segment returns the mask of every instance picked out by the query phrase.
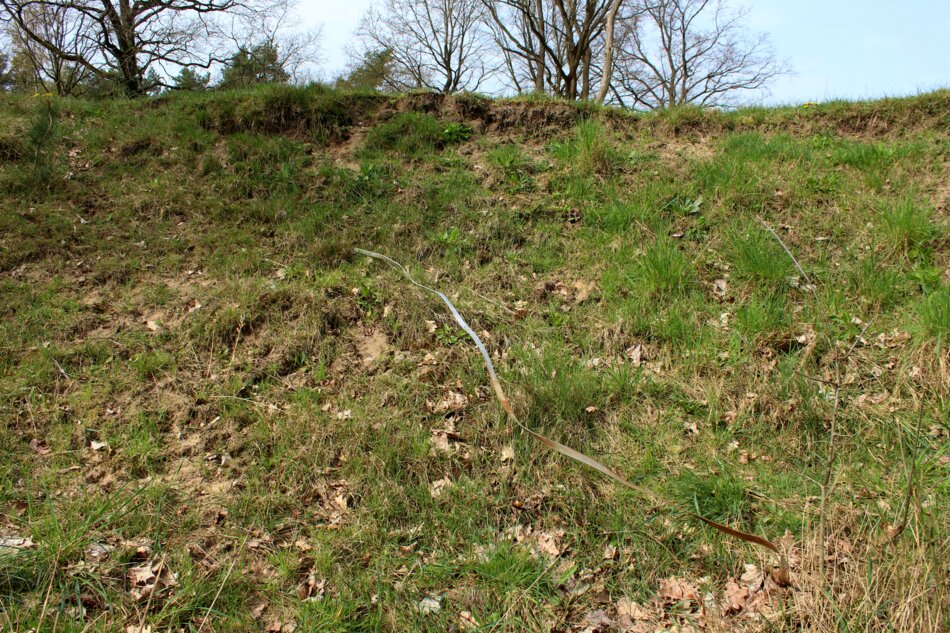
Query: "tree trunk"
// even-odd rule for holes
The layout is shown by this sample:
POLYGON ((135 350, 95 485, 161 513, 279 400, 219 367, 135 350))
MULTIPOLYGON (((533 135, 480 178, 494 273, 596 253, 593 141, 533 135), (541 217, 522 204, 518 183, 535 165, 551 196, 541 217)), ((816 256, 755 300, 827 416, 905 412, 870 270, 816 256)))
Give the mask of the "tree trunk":
POLYGON ((623 0, 613 0, 608 12, 606 20, 606 30, 605 53, 602 82, 595 101, 598 105, 604 102, 610 83, 612 72, 613 52, 614 27, 616 15, 623 0))

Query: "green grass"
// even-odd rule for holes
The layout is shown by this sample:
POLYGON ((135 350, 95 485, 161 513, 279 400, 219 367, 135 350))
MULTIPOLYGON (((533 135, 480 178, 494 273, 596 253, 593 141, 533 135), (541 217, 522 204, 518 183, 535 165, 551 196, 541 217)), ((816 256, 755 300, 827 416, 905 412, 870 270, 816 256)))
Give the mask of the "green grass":
MULTIPOLYGON (((493 101, 469 96, 349 94, 314 85, 166 97, 145 101, 52 101, 60 115, 41 147, 50 178, 38 174, 32 132, 45 104, 16 94, 0 93, 0 485, 1 539, 29 538, 33 547, 0 546, 0 621, 5 630, 262 630, 276 622, 301 630, 451 630, 478 621, 481 631, 574 630, 599 609, 617 622, 619 600, 631 598, 650 613, 650 629, 684 628, 699 606, 657 598, 662 583, 673 576, 721 599, 728 580, 778 563, 768 551, 727 537, 689 518, 689 511, 775 540, 789 529, 798 549, 790 559, 797 585, 765 596, 773 630, 934 630, 946 602, 941 535, 947 531, 946 392, 950 313, 945 185, 947 91, 900 100, 716 112, 691 109, 644 116, 536 97, 493 101), (510 425, 489 389, 481 359, 440 302, 378 263, 353 255, 353 246, 388 254, 448 296, 485 341, 515 410, 529 427, 597 458, 658 497, 642 497, 551 451, 510 425), (834 487, 827 493, 829 544, 818 545, 817 509, 835 414, 834 487), (135 594, 129 571, 146 564, 175 575, 150 601, 135 594), (777 231, 816 287, 812 290, 761 220, 777 231), (887 529, 901 523, 909 477, 913 476, 906 531, 891 541, 887 529)), ((731 631, 758 621, 742 610, 716 625, 731 631)))

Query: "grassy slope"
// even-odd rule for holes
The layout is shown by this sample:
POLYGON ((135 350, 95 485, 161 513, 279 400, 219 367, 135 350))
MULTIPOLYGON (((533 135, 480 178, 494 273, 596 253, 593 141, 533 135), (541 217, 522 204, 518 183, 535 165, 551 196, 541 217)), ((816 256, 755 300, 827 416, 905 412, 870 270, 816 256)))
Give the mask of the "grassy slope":
POLYGON ((0 503, 0 538, 29 537, 33 548, 0 550, 1 617, 20 627, 109 630, 143 622, 159 628, 257 629, 276 621, 309 630, 437 630, 466 625, 464 610, 487 630, 569 630, 598 608, 619 625, 618 600, 641 603, 650 627, 690 622, 713 629, 785 629, 936 630, 946 597, 950 303, 947 204, 950 94, 945 91, 910 99, 717 114, 688 110, 644 118, 551 102, 339 95, 318 90, 272 90, 134 102, 62 102, 57 138, 37 155, 26 139, 43 101, 2 96, 0 109, 0 503), (661 588, 661 579, 679 578, 718 598, 747 563, 769 568, 775 558, 636 497, 514 432, 489 394, 480 360, 437 301, 416 291, 390 270, 351 255, 353 245, 385 252, 449 294, 493 350, 501 376, 528 425, 608 462, 639 484, 711 518, 776 539, 790 531, 795 585, 724 619, 661 588), (838 379, 842 382, 826 550, 818 546, 818 507, 838 379), (758 218, 774 226, 816 286, 813 292, 758 218), (129 570, 170 585, 142 599, 129 570), (892 539, 913 476, 907 529, 892 539), (430 595, 442 609, 424 614, 418 604, 430 595))

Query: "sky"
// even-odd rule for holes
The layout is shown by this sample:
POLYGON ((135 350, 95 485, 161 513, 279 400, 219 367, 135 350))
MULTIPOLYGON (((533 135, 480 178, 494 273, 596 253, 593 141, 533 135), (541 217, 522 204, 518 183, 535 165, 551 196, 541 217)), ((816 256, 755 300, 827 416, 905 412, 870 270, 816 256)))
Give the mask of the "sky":
MULTIPOLYGON (((950 0, 822 0, 749 0, 731 4, 749 9, 746 22, 751 32, 769 33, 778 58, 788 60, 795 74, 776 79, 768 94, 749 95, 747 103, 791 104, 840 98, 857 99, 909 95, 950 86, 950 0)), ((323 26, 321 75, 331 79, 343 70, 347 61, 345 48, 351 41, 359 20, 370 4, 370 0, 300 0, 299 9, 304 26, 323 26)))

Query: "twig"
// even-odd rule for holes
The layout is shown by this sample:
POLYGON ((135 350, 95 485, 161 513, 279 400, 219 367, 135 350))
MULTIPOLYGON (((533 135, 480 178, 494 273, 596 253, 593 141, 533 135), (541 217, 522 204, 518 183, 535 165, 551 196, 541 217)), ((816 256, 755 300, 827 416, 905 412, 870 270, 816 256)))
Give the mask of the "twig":
POLYGON ((155 576, 155 581, 150 592, 144 609, 140 617, 138 631, 140 633, 145 630, 144 623, 156 592, 160 591, 161 577, 167 554, 166 552, 162 557, 156 570, 154 570, 155 576))
POLYGON ((59 556, 59 552, 57 552, 52 565, 50 579, 45 596, 36 630, 43 630, 42 625, 47 613, 48 604, 51 592, 55 579, 59 556))
MULTIPOLYGON (((832 476, 836 459, 836 444, 838 415, 840 407, 840 394, 842 385, 840 364, 839 346, 835 344, 835 367, 834 400, 830 429, 826 463, 823 477, 819 507, 819 534, 821 547, 824 548, 827 535, 826 508, 827 501, 832 489, 832 476)), ((846 360, 857 344, 861 340, 873 321, 873 319, 864 325, 861 333, 857 336, 845 355, 846 360)), ((819 573, 824 578, 824 549, 822 550, 822 555, 819 559, 819 573)))
POLYGON ((814 285, 811 280, 798 261, 777 233, 760 217, 758 217, 760 222, 775 238, 792 261, 807 283, 808 285, 808 289, 813 295, 815 294, 814 285))
POLYGON ((218 590, 208 608, 205 616, 202 621, 201 625, 198 630, 198 633, 201 633, 204 627, 207 622, 211 612, 231 573, 237 561, 233 560, 218 590))
POLYGON ((61 374, 68 380, 70 379, 70 378, 66 372, 60 364, 54 357, 52 361, 55 365, 61 374))
POLYGON ((808 380, 831 386, 835 385, 834 381, 829 381, 806 374, 797 370, 793 369, 792 373, 808 380))
POLYGON ((901 520, 895 528, 891 537, 892 540, 897 538, 904 530, 908 522, 909 510, 910 502, 913 495, 914 483, 916 476, 916 470, 921 432, 923 423, 924 399, 921 398, 918 414, 918 418, 915 433, 912 457, 908 476, 908 480, 901 512, 901 520))
POLYGON ((513 600, 511 602, 506 610, 496 622, 492 626, 487 633, 492 633, 500 625, 501 625, 520 600, 524 598, 528 593, 554 566, 559 561, 559 557, 553 557, 553 559, 549 565, 541 572, 531 584, 526 588, 513 600))
MULTIPOLYGON (((661 505, 672 507, 672 503, 641 486, 632 483, 617 472, 598 461, 574 449, 553 440, 525 426, 515 414, 510 402, 502 388, 490 356, 484 344, 478 335, 468 324, 445 294, 415 280, 406 268, 391 258, 371 251, 355 248, 355 252, 386 263, 402 273, 407 280, 414 285, 438 296, 448 308, 457 323, 472 340, 482 357, 488 373, 490 382, 500 404, 512 422, 519 428, 543 445, 573 460, 597 471, 618 483, 661 505)), ((768 548, 780 556, 782 573, 787 576, 788 568, 785 556, 775 544, 761 536, 740 531, 716 522, 691 511, 680 509, 686 514, 727 535, 768 548)))
POLYGON ((269 408, 270 410, 283 411, 281 407, 273 404, 256 401, 252 399, 238 396, 220 395, 208 395, 208 399, 226 399, 237 400, 247 402, 257 406, 269 408))

